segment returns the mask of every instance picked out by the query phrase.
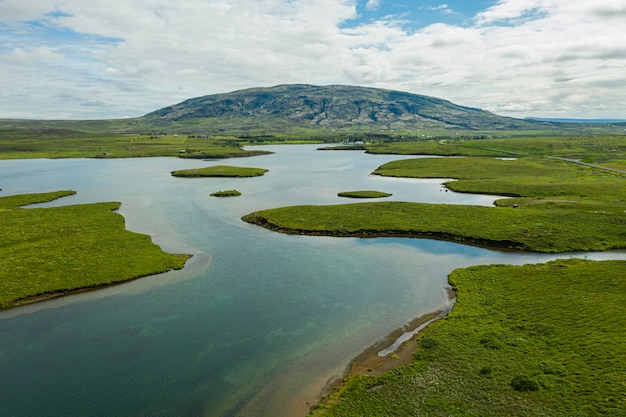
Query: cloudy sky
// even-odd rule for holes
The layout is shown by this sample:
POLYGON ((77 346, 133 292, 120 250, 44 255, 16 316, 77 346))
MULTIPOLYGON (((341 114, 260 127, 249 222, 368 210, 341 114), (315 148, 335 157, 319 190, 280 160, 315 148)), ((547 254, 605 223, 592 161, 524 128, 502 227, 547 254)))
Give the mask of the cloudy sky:
POLYGON ((175 0, 0 0, 0 118, 83 119, 133 117, 194 97, 246 88, 290 83, 343 84, 386 88, 439 97, 463 105, 486 109, 501 115, 520 117, 626 118, 626 0, 175 0))

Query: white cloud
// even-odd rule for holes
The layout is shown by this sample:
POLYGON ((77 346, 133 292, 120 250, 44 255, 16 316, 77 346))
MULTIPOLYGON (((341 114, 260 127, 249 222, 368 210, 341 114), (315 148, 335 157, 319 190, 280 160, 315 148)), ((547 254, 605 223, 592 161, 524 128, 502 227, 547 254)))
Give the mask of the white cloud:
MULTIPOLYGON (((123 0, 3 0, 0 7, 0 45, 0 59, 4 65, 0 72, 0 117, 60 117, 59 108, 64 116, 76 118, 134 116, 195 96, 251 87, 297 82, 319 84, 341 83, 375 86, 431 95, 513 116, 626 117, 622 85, 626 85, 626 0, 503 0, 476 16, 475 24, 458 27, 438 23, 416 31, 404 30, 403 22, 387 17, 351 28, 348 23, 357 16, 356 0, 137 0, 130 2, 123 0), (22 22, 39 20, 35 27, 22 22), (55 37, 44 36, 47 30, 56 33, 55 37)), ((369 0, 368 7, 377 8, 380 2, 369 0)), ((444 4, 437 7, 443 12, 450 9, 444 4)))
POLYGON ((379 8, 382 2, 382 0, 368 0, 366 4, 366 9, 369 10, 375 10, 379 8))
POLYGON ((62 56, 56 53, 48 47, 40 46, 29 50, 24 50, 20 48, 14 48, 12 52, 5 54, 0 54, 0 59, 6 63, 11 62, 15 64, 18 63, 31 64, 47 60, 62 59, 62 56))

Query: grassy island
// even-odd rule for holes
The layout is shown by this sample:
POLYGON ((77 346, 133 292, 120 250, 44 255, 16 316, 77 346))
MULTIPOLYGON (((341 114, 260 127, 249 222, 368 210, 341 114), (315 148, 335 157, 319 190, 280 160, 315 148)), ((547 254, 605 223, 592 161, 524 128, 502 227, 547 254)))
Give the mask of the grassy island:
POLYGON ((152 242, 150 236, 131 232, 125 229, 123 217, 115 212, 121 203, 113 202, 43 208, 20 208, 25 205, 46 202, 72 194, 73 190, 48 193, 0 197, 0 219, 2 223, 0 230, 0 308, 6 308, 73 291, 99 287, 132 279, 182 268, 189 256, 168 254, 152 242))
POLYGON ((448 278, 457 291, 458 300, 450 314, 420 333, 412 343, 418 346, 412 363, 381 376, 351 376, 340 391, 334 392, 312 411, 311 416, 338 417, 489 416, 495 417, 524 416, 623 416, 626 411, 624 388, 626 381, 626 339, 623 334, 626 323, 623 307, 626 303, 626 261, 597 262, 569 259, 537 265, 513 266, 478 266, 454 271, 448 278))
POLYGON ((513 207, 487 207, 398 202, 374 202, 323 206, 292 206, 259 211, 242 217, 244 221, 285 233, 350 237, 379 237, 386 236, 431 238, 447 240, 468 244, 498 248, 542 252, 559 252, 601 250, 626 248, 626 216, 623 208, 590 204, 586 205, 580 204, 575 208, 565 203, 558 203, 513 207))
POLYGON ((368 190, 363 190, 361 191, 354 191, 342 192, 338 193, 338 197, 357 198, 382 198, 391 196, 393 194, 378 191, 368 190))
POLYGON ((489 158, 425 158, 394 161, 380 167, 373 173, 381 175, 405 177, 459 178, 445 184, 454 191, 505 195, 517 197, 497 200, 496 207, 487 207, 396 202, 384 202, 323 206, 295 206, 265 210, 244 216, 243 220, 286 233, 338 236, 403 236, 442 239, 462 243, 500 248, 541 252, 562 252, 619 249, 626 248, 626 174, 545 158, 527 158, 512 160, 489 158))
POLYGON ((218 191, 210 194, 210 196, 217 197, 232 197, 241 196, 241 192, 240 192, 236 190, 227 190, 223 191, 218 191))
MULTIPOLYGON (((311 411, 314 417, 509 416, 593 417, 626 415, 626 361, 625 317, 622 311, 626 301, 626 261, 598 262, 570 259, 535 265, 516 266, 496 265, 471 267, 454 271, 448 278, 459 297, 451 313, 406 344, 415 351, 412 363, 377 377, 353 375, 311 411)), ((375 170, 378 175, 421 178, 454 178, 445 185, 453 191, 511 196, 494 202, 496 207, 451 206, 410 203, 375 203, 335 206, 299 206, 254 213, 246 219, 276 230, 292 233, 367 236, 403 235, 438 238, 466 243, 547 252, 626 248, 626 174, 605 168, 622 169, 624 139, 579 138, 570 140, 541 138, 533 140, 504 140, 417 144, 394 144, 369 148, 388 153, 433 153, 472 156, 467 158, 435 158, 394 161, 375 170), (574 156, 589 162, 562 159, 574 156)))
POLYGON ((232 177, 237 178, 263 176, 268 170, 260 168, 237 167, 231 166, 219 165, 203 168, 171 171, 171 175, 177 177, 197 178, 200 177, 232 177))

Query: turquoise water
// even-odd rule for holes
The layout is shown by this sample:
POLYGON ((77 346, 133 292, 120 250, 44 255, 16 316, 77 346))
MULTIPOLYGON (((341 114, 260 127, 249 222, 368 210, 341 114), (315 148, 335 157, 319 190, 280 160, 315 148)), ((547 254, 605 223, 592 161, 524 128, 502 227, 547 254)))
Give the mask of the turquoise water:
MULTIPOLYGON (((392 192, 395 200, 490 205, 494 197, 461 195, 441 190, 440 181, 389 179, 368 176, 378 165, 400 157, 367 155, 359 152, 320 152, 308 146, 268 147, 274 155, 223 161, 190 161, 167 158, 120 160, 48 160, 0 161, 0 195, 73 189, 79 194, 47 205, 71 204, 102 201, 121 201, 128 229, 148 234, 167 251, 195 254, 184 270, 141 279, 124 285, 53 300, 0 313, 0 416, 294 416, 306 414, 307 402, 314 402, 323 384, 336 377, 361 350, 413 318, 447 306, 446 277, 454 268, 483 263, 524 263, 545 261, 555 256, 506 253, 423 239, 364 239, 292 236, 281 235, 240 221, 241 215, 264 208, 295 204, 326 204, 351 202, 336 196, 339 191, 370 189, 392 192), (271 170, 264 177, 243 179, 182 179, 169 176, 171 170, 218 164, 261 167, 271 170), (236 198, 211 198, 210 192, 236 188, 244 194, 236 198)), ((608 252, 588 257, 609 258, 622 255, 608 252)))

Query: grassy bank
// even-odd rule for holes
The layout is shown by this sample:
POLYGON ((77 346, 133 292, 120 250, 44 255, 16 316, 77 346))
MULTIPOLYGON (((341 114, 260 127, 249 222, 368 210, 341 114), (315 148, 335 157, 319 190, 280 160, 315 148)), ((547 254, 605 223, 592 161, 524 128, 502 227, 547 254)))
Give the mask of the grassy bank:
POLYGON ((109 158, 154 157, 209 158, 220 158, 243 157, 264 154, 269 152, 254 150, 243 150, 236 141, 183 135, 145 134, 121 134, 84 132, 65 129, 56 129, 50 128, 36 130, 12 129, 0 129, 0 159, 43 158, 109 158))
POLYGON ((516 208, 445 205, 399 202, 374 202, 325 206, 293 206, 260 211, 244 216, 242 220, 285 233, 336 236, 374 237, 379 236, 401 236, 443 239, 468 244, 510 249, 541 252, 557 252, 602 250, 626 248, 626 221, 623 208, 607 206, 577 204, 573 209, 571 205, 557 203, 521 206, 516 208))
POLYGON ((115 202, 45 208, 19 208, 24 205, 50 201, 74 193, 69 190, 51 193, 22 195, 0 198, 0 219, 2 223, 0 230, 0 308, 11 307, 38 297, 44 298, 56 294, 122 282, 136 278, 182 268, 189 256, 167 254, 152 242, 149 236, 125 230, 124 217, 114 212, 120 204, 115 202))
MULTIPOLYGON (((373 173, 381 176, 424 178, 454 178, 459 180, 447 182, 446 186, 454 191, 476 193, 530 197, 536 199, 535 203, 550 200, 564 200, 590 202, 595 201, 602 204, 626 205, 626 174, 602 170, 588 166, 551 159, 530 157, 512 160, 506 160, 494 158, 474 157, 476 158, 425 158, 394 161, 377 168, 373 173)), ((501 203, 508 206, 508 200, 501 203)))
POLYGON ((325 206, 301 206, 277 208, 254 213, 244 217, 246 221, 286 233, 319 234, 334 236, 410 236, 443 239, 463 243, 501 248, 542 252, 559 252, 601 250, 626 248, 626 175, 563 161, 543 158, 527 158, 510 160, 477 157, 473 158, 428 158, 394 161, 380 167, 373 173, 386 176, 411 177, 459 178, 446 184, 455 191, 516 196, 520 198, 497 200, 497 207, 485 207, 394 202, 325 206))
POLYGON ((171 171, 171 175, 177 177, 197 178, 200 177, 237 177, 241 178, 246 177, 255 177, 264 175, 268 170, 260 168, 237 167, 231 166, 219 165, 203 168, 171 171))
POLYGON ((450 281, 457 289, 458 301, 450 314, 418 335, 418 349, 412 364, 378 377, 352 377, 339 394, 335 393, 326 403, 315 410, 313 415, 326 417, 381 416, 540 416, 561 417, 626 416, 626 400, 624 388, 626 384, 626 341, 623 330, 626 324, 623 308, 626 303, 626 263, 622 261, 595 262, 569 259, 539 265, 513 266, 481 266, 458 270, 451 274, 450 281))
POLYGON ((570 136, 490 138, 475 140, 457 139, 446 139, 423 141, 393 142, 370 144, 363 147, 370 153, 417 155, 468 156, 549 156, 576 159, 605 166, 613 166, 619 169, 625 165, 626 157, 626 135, 599 135, 582 135, 570 136))

